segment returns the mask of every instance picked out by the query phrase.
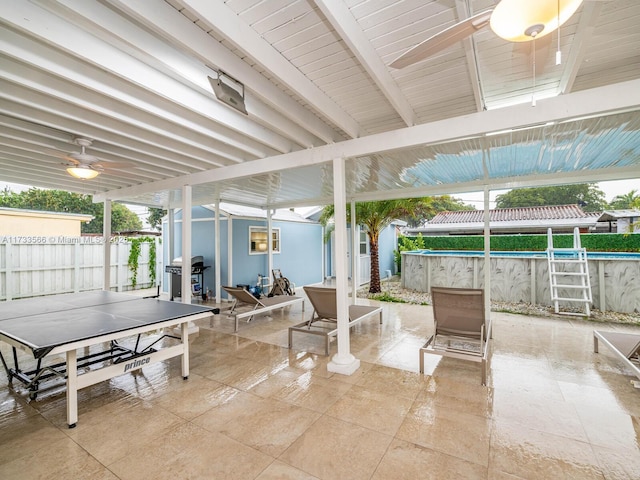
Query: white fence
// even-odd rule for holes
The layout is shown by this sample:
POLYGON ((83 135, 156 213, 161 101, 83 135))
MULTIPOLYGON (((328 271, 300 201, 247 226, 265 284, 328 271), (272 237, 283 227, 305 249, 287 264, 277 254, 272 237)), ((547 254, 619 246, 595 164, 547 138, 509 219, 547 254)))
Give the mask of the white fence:
MULTIPOLYGON (((31 297, 103 289, 103 281, 104 241, 102 237, 36 237, 0 236, 0 301, 31 297)), ((130 241, 123 237, 112 237, 111 242, 111 290, 122 291, 133 290, 132 273, 127 264, 131 246, 130 241)), ((135 285, 137 289, 153 287, 149 263, 150 243, 142 242, 135 285)), ((161 280, 161 249, 156 238, 156 284, 161 280)))

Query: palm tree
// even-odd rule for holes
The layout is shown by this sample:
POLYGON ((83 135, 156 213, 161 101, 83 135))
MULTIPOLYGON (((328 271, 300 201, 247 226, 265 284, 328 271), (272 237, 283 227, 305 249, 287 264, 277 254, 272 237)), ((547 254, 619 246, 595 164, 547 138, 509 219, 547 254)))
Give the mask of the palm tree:
MULTIPOLYGON (((365 227, 369 242, 370 252, 371 274, 369 293, 381 293, 378 242, 380 233, 396 219, 407 216, 426 215, 431 214, 433 209, 431 197, 389 200, 356 203, 356 221, 365 227)), ((320 221, 325 227, 335 214, 334 205, 329 205, 324 208, 320 217, 320 221)), ((351 211, 347 207, 347 221, 351 222, 351 211)))
POLYGON ((615 209, 623 209, 634 208, 634 206, 640 204, 640 197, 637 190, 634 189, 626 194, 618 195, 613 199, 611 203, 611 207, 615 209))

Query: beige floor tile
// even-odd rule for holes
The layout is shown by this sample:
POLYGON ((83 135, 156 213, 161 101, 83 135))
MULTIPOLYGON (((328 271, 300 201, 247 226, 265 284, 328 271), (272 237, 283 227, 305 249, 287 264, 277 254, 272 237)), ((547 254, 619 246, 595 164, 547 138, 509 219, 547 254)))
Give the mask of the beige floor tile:
POLYGON ((352 388, 351 384, 337 381, 319 376, 315 376, 310 372, 306 372, 273 394, 272 398, 299 406, 322 413, 325 412, 341 398, 352 388))
POLYGON ((275 457, 281 453, 313 423, 321 415, 310 410, 276 400, 241 392, 231 400, 206 412, 192 421, 206 430, 222 433, 244 444, 275 457))
POLYGON ((443 453, 411 443, 400 440, 394 440, 389 447, 371 480, 431 480, 451 479, 482 480, 487 479, 487 468, 443 453))
POLYGON ((49 443, 37 442, 37 448, 33 446, 26 448, 7 462, 0 461, 0 478, 8 480, 29 479, 48 479, 52 480, 67 479, 117 480, 116 476, 92 456, 70 439, 53 439, 49 437, 49 443))
POLYGON ((174 428, 185 421, 159 406, 146 402, 135 408, 118 411, 110 409, 98 409, 91 414, 91 421, 79 421, 76 428, 67 430, 67 435, 103 464, 107 465, 136 451, 142 456, 148 445, 163 437, 166 431, 174 428))
POLYGON ((137 479, 162 480, 191 479, 213 479, 238 480, 253 479, 272 462, 273 458, 219 433, 207 431, 192 424, 185 423, 168 431, 155 442, 148 444, 144 452, 132 453, 107 466, 122 480, 137 479))
POLYGON ((435 376, 427 379, 426 388, 418 394, 417 400, 421 399, 426 402, 428 398, 437 406, 445 407, 465 413, 490 418, 493 413, 493 404, 494 390, 489 387, 483 386, 478 382, 471 384, 461 382, 457 379, 435 376))
POLYGON ((626 449, 612 449, 596 446, 593 449, 604 474, 605 480, 636 480, 640 478, 640 454, 631 452, 626 449))
POLYGON ((319 480, 318 477, 308 474, 296 468, 286 464, 282 461, 276 460, 263 471, 255 480, 319 480))
POLYGON ((419 391, 425 387, 426 377, 418 373, 401 370, 379 365, 376 365, 357 382, 359 386, 384 393, 393 394, 414 400, 419 391))
POLYGON ((359 386, 355 386, 350 389, 336 402, 327 410, 326 414, 379 432, 393 437, 400 426, 413 403, 411 399, 371 390, 359 386))
POLYGON ((395 437, 410 442, 484 466, 488 466, 489 450, 489 441, 491 430, 491 420, 485 417, 469 414, 445 407, 435 405, 430 395, 417 397, 395 437))
POLYGON ((514 425, 495 422, 491 438, 490 461, 489 471, 499 471, 516 475, 525 478, 536 478, 553 479, 558 478, 597 479, 602 480, 604 477, 595 454, 590 444, 547 433, 532 430, 521 425, 514 425))
POLYGON ((34 455, 40 450, 45 449, 60 442, 64 442, 68 439, 65 434, 40 415, 27 415, 23 412, 18 412, 13 416, 4 416, 0 429, 0 465, 20 457, 34 455))
POLYGON ((493 416, 496 422, 505 423, 517 426, 523 426, 530 429, 562 436, 584 442, 589 442, 581 420, 575 407, 572 403, 550 399, 545 400, 537 398, 533 399, 525 395, 505 390, 495 390, 493 416))
POLYGON ((380 460, 386 451, 391 441, 392 437, 346 422, 325 415, 312 425, 280 456, 280 460, 324 480, 338 479, 343 480, 363 480, 371 478, 380 460))
MULTIPOLYGON (((592 407, 588 405, 575 407, 586 432, 588 439, 592 445, 620 451, 627 451, 630 456, 634 456, 640 458, 640 417, 632 416, 622 412, 609 411, 596 407, 592 407)), ((640 394, 638 400, 640 402, 640 394)))
POLYGON ((223 403, 238 394, 238 389, 220 383, 197 375, 191 375, 188 380, 184 380, 180 377, 174 377, 171 383, 175 383, 175 387, 159 398, 155 401, 158 405, 177 416, 189 421, 210 409, 223 403))

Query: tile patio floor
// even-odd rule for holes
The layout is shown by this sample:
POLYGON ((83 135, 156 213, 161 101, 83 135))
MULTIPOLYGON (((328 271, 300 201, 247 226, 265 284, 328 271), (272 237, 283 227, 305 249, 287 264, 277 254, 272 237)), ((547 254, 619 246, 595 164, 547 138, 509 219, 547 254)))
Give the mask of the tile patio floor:
POLYGON ((287 350, 287 326, 301 321, 301 307, 241 324, 239 334, 232 334, 232 320, 222 316, 199 322, 200 332, 191 339, 191 372, 187 382, 181 379, 179 358, 159 363, 79 391, 79 422, 75 429, 67 429, 64 388, 60 387, 44 392, 32 403, 20 387, 9 388, 4 374, 0 380, 0 479, 257 479, 389 480, 412 479, 640 479, 640 390, 630 385, 633 378, 604 347, 594 355, 592 329, 640 332, 640 327, 591 323, 568 317, 548 319, 492 312, 494 335, 487 388, 480 385, 479 363, 427 355, 426 375, 418 374, 418 350, 433 328, 431 307, 384 303, 384 325, 372 320, 356 326, 351 337, 352 350, 363 366, 351 377, 326 372, 327 357, 310 352, 322 352, 321 338, 296 337, 295 350, 287 350))

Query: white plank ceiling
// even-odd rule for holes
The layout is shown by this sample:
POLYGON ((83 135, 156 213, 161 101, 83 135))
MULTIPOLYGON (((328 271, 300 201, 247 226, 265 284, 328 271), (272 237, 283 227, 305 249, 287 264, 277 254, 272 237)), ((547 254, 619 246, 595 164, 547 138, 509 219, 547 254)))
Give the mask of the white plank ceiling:
POLYGON ((417 64, 398 70, 388 66, 397 56, 432 35, 473 14, 496 5, 491 0, 0 0, 0 181, 93 194, 98 201, 106 198, 151 206, 180 206, 180 186, 193 185, 194 205, 222 201, 261 207, 323 204, 332 201, 331 159, 346 159, 348 197, 360 200, 463 192, 481 189, 633 178, 640 178, 640 3, 636 0, 587 0, 559 31, 535 41, 535 88, 532 64, 534 43, 512 44, 496 36, 489 28, 417 64), (221 69, 245 85, 247 116, 217 101, 206 78, 221 69), (107 167, 95 180, 80 181, 67 175, 64 157, 79 150, 75 137, 93 139, 87 151, 107 167), (563 64, 555 65, 555 50, 560 43, 563 64))

